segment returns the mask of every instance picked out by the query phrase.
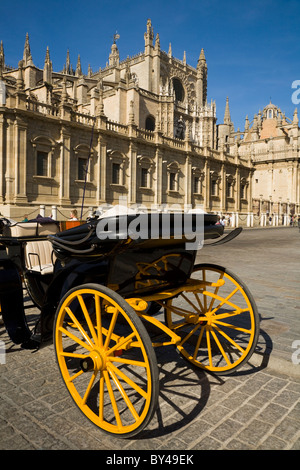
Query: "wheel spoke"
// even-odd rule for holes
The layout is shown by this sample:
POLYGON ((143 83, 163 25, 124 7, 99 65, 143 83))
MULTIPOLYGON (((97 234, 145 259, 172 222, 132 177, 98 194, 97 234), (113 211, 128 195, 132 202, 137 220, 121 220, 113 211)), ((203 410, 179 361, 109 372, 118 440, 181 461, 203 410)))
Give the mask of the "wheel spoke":
POLYGON ((211 312, 209 313, 213 314, 221 307, 225 304, 233 308, 238 311, 239 310, 241 310, 237 305, 232 303, 233 302, 229 302, 229 297, 230 299, 233 294, 233 293, 228 296, 225 298, 222 297, 218 295, 214 295, 211 293, 207 291, 204 291, 203 293, 204 295, 209 297, 213 297, 216 299, 221 301, 221 303, 211 312))
POLYGON ((202 313, 206 312, 204 310, 204 308, 199 297, 199 294, 197 292, 193 294, 195 295, 195 296, 200 308, 202 313))
POLYGON ((112 369, 113 368, 109 368, 108 371, 113 380, 117 387, 122 397, 126 404, 132 415, 136 422, 138 420, 139 416, 134 407, 128 396, 120 382, 116 375, 112 369))
POLYGON ((114 308, 114 311, 107 334, 106 339, 104 345, 104 349, 108 349, 108 346, 110 342, 113 331, 115 327, 118 315, 119 312, 118 312, 117 308, 114 308))
POLYGON ((118 408, 113 391, 111 384, 109 375, 107 371, 106 370, 103 372, 105 381, 108 391, 110 399, 114 414, 117 423, 117 427, 120 429, 122 426, 122 424, 118 408))
POLYGON ((209 366, 212 367, 213 367, 212 357, 212 353, 210 337, 210 332, 208 328, 207 327, 206 332, 207 347, 209 362, 209 366))
POLYGON ((76 317, 73 313, 69 307, 66 307, 66 311, 68 314, 68 315, 76 326, 77 328, 80 332, 83 337, 91 347, 92 349, 94 346, 94 345, 90 338, 79 322, 76 317))
POLYGON ((97 344, 98 338, 97 339, 97 334, 92 323, 90 316, 88 312, 84 301, 81 295, 79 295, 77 296, 80 303, 81 308, 90 331, 93 338, 95 344, 97 344))
MULTIPOLYGON (((213 295, 213 299, 212 297, 208 310, 208 312, 211 312, 212 307, 216 298, 216 296, 219 290, 220 286, 217 286, 214 291, 213 295)), ((223 279, 224 273, 220 273, 222 274, 220 275, 218 281, 222 279, 223 279)))
POLYGON ((203 326, 202 325, 200 333, 198 337, 196 345, 194 351, 193 359, 196 360, 197 358, 197 353, 200 347, 201 342, 203 337, 203 334, 205 330, 205 327, 203 326))
POLYGON ((147 396, 147 392, 144 390, 119 369, 116 367, 111 363, 111 369, 123 380, 130 386, 138 393, 144 398, 148 397, 147 396))
POLYGON ((93 385, 95 381, 97 375, 97 371, 94 371, 92 375, 88 385, 86 391, 82 400, 82 404, 85 405, 89 396, 93 385))
POLYGON ((211 330, 211 333, 215 341, 219 348, 219 349, 227 364, 230 365, 231 363, 228 358, 217 336, 213 330, 211 330))
POLYGON ((103 422, 104 420, 104 388, 105 380, 104 375, 102 371, 100 371, 99 390, 99 418, 100 422, 103 422))
POLYGON ((69 331, 62 327, 61 328, 60 326, 59 331, 67 336, 75 342, 82 346, 84 348, 90 351, 93 349, 92 346, 80 340, 79 338, 69 331))
POLYGON ((142 361, 138 361, 130 359, 128 359, 121 357, 117 357, 111 356, 107 358, 110 362, 124 364, 130 365, 138 367, 144 367, 144 369, 147 365, 146 362, 142 361))
POLYGON ((98 342, 97 344, 101 347, 103 347, 102 325, 101 314, 101 308, 100 299, 99 295, 95 295, 95 304, 96 320, 96 324, 98 336, 98 342))
POLYGON ((184 338, 179 344, 179 346, 182 346, 201 326, 202 325, 198 323, 184 338))
POLYGON ((202 313, 195 305, 186 295, 182 293, 181 295, 186 301, 187 302, 190 304, 193 309, 197 311, 198 314, 201 314, 202 313))
POLYGON ((252 332, 252 330, 251 329, 247 329, 242 327, 240 327, 236 325, 226 323, 215 320, 214 319, 214 323, 220 325, 224 326, 228 328, 233 329, 233 330, 242 332, 250 335, 252 332))
POLYGON ((222 330, 217 327, 215 327, 219 334, 220 334, 236 348, 242 353, 246 352, 245 351, 245 349, 244 349, 228 335, 222 330))

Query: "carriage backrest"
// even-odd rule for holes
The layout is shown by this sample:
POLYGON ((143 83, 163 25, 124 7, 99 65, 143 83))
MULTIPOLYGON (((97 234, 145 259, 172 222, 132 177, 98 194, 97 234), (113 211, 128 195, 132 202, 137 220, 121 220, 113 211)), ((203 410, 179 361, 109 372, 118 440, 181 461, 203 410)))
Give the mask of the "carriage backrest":
POLYGON ((28 270, 32 270, 38 272, 42 274, 48 274, 53 272, 54 264, 56 258, 53 249, 52 244, 47 240, 36 240, 26 242, 24 250, 25 260, 25 264, 28 270))
POLYGON ((2 234, 4 237, 23 237, 42 236, 50 234, 56 234, 59 230, 58 224, 54 223, 41 224, 37 222, 20 222, 10 226, 8 225, 4 226, 2 234))

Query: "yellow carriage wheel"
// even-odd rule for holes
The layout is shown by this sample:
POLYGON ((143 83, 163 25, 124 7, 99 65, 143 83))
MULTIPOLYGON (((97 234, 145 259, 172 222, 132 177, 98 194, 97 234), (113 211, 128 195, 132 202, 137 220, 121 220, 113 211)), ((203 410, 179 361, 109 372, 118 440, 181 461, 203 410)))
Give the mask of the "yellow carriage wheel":
POLYGON ((54 326, 54 342, 57 361, 64 382, 75 403, 88 419, 105 432, 122 437, 131 437, 142 431, 150 421, 157 406, 159 389, 157 361, 149 336, 142 323, 132 308, 120 295, 103 286, 92 284, 87 284, 72 289, 65 295, 57 309, 54 326))
POLYGON ((257 344, 259 333, 259 318, 256 306, 251 294, 247 288, 237 277, 224 267, 210 264, 195 265, 191 278, 202 281, 202 287, 189 292, 183 292, 178 296, 166 302, 165 319, 167 326, 181 337, 181 341, 177 346, 180 353, 194 365, 216 374, 224 375, 232 373, 249 360, 257 344))

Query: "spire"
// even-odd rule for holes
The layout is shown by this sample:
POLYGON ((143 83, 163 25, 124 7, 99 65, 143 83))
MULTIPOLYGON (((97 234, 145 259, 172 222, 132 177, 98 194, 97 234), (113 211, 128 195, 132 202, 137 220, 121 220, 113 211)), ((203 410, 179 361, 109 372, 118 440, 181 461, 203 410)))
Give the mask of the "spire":
POLYGON ((147 30, 144 35, 145 45, 145 47, 154 45, 153 44, 153 41, 154 37, 153 28, 151 23, 151 19, 148 19, 147 22, 147 30))
POLYGON ((52 63, 50 59, 49 47, 47 46, 46 54, 45 58, 43 74, 43 79, 45 83, 51 84, 52 82, 52 63))
POLYGON ((23 62, 24 66, 29 65, 33 65, 29 42, 29 36, 27 32, 25 42, 23 54, 23 62))
POLYGON ((159 33, 156 34, 155 45, 155 50, 160 50, 160 40, 159 33))
POLYGON ((202 47, 201 52, 199 58, 200 61, 206 61, 204 51, 204 50, 202 47))
POLYGON ((296 107, 293 115, 293 126, 294 126, 298 127, 298 122, 299 124, 297 109, 296 107))
POLYGON ((67 50, 66 65, 66 74, 70 74, 71 72, 70 58, 69 49, 67 50))
POLYGON ((82 71, 81 64, 80 55, 78 55, 78 57, 77 62, 75 75, 77 76, 81 76, 82 75, 82 71))
POLYGON ((226 103, 224 117, 224 124, 231 124, 231 119, 229 107, 229 100, 227 96, 226 101, 226 103))
POLYGON ((204 52, 204 49, 202 48, 200 53, 197 65, 197 69, 201 68, 206 67, 206 60, 204 52))
POLYGON ((171 58, 172 58, 172 47, 170 42, 169 44, 168 57, 171 58))
POLYGON ((183 64, 186 65, 186 51, 184 51, 183 60, 183 64))
POLYGON ((109 65, 112 66, 118 66, 120 62, 119 55, 119 51, 116 42, 114 41, 111 47, 111 52, 109 56, 109 65))
POLYGON ((51 63, 50 58, 49 48, 47 45, 45 60, 45 64, 49 64, 51 63))

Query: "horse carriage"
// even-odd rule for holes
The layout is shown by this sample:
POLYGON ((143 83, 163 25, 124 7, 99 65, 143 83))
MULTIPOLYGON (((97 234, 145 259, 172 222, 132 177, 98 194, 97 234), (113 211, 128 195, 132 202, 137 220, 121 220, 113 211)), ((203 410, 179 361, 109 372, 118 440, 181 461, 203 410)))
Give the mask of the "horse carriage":
MULTIPOLYGON (((196 256, 202 254, 183 230, 180 237, 175 230, 176 214, 141 214, 136 215, 117 215, 106 219, 95 217, 76 227, 61 231, 56 223, 29 222, 12 224, 6 219, 0 220, 0 301, 2 318, 11 341, 23 348, 38 349, 52 342, 61 376, 73 400, 86 417, 103 431, 118 437, 133 437, 142 431, 149 423, 157 407, 159 392, 159 375, 155 348, 173 345, 190 364, 213 374, 231 374, 249 360, 256 346, 259 332, 259 319, 255 303, 248 289, 239 278, 224 267, 213 264, 195 264, 196 256), (28 327, 24 302, 24 285, 34 305, 40 312, 33 328, 28 327), (141 232, 134 235, 129 229, 132 224, 148 227, 147 234, 141 232), (151 237, 153 223, 158 229, 158 236, 151 237), (167 237, 163 229, 166 220, 170 229, 167 237)), ((204 214, 201 227, 204 243, 217 244, 229 241, 240 233, 241 229, 236 229, 225 235, 223 226, 217 224, 217 215, 204 214)), ((197 216, 191 214, 191 233, 196 234, 197 216)))

